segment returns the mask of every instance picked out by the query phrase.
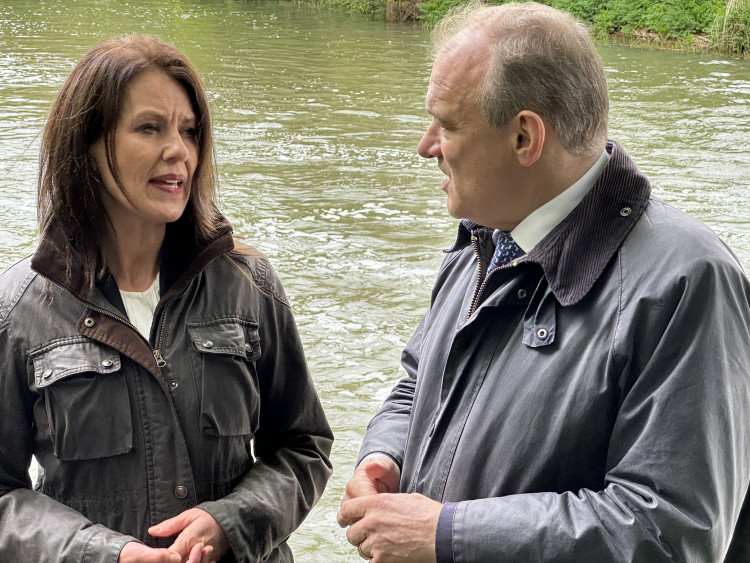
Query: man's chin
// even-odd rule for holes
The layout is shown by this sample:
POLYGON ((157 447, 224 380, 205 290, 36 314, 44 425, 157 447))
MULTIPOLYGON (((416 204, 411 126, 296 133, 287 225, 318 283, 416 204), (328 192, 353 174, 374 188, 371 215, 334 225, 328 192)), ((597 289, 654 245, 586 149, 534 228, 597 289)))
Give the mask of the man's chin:
POLYGON ((446 207, 448 212, 453 218, 461 220, 465 218, 461 212, 459 207, 452 202, 449 195, 446 207))

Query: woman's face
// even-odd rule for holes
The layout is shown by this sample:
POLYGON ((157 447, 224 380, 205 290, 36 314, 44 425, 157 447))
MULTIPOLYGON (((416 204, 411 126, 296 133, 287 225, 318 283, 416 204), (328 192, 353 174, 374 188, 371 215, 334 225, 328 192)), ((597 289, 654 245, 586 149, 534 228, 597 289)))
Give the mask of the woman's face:
POLYGON ((185 88, 161 70, 149 70, 133 79, 125 92, 114 134, 114 159, 122 188, 117 184, 107 163, 104 139, 100 138, 92 145, 91 152, 104 184, 102 199, 106 211, 117 233, 123 235, 136 234, 143 229, 163 229, 165 225, 178 219, 183 213, 189 198, 193 176, 197 165, 199 148, 195 138, 196 118, 185 88))

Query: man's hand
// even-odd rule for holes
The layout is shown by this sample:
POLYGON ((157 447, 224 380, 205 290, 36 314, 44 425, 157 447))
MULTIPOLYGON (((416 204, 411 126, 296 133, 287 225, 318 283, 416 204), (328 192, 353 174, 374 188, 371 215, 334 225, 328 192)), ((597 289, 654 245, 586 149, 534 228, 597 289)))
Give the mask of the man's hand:
POLYGON ((216 520, 208 513, 198 508, 193 508, 148 529, 149 534, 156 537, 167 537, 178 534, 174 543, 169 547, 168 551, 178 554, 180 563, 210 563, 219 559, 229 550, 229 543, 223 530, 216 520))
POLYGON ((419 494, 380 494, 376 495, 363 496, 342 502, 338 515, 338 522, 342 527, 349 526, 346 535, 347 539, 352 545, 357 546, 362 557, 369 559, 374 563, 395 563, 400 562, 423 563, 435 563, 435 540, 437 524, 442 504, 419 494))
POLYGON ((342 507, 346 501, 359 497, 383 493, 394 493, 398 491, 400 479, 400 469, 393 459, 388 456, 383 455, 366 460, 360 463, 351 479, 347 482, 344 496, 341 502, 342 507))

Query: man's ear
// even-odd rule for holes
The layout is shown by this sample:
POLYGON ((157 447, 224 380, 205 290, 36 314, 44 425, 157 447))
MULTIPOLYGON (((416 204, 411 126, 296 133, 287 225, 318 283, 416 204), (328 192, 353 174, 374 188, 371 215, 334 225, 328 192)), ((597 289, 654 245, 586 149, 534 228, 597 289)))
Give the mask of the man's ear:
POLYGON ((541 156, 545 140, 546 127, 543 119, 537 113, 527 110, 523 110, 516 115, 513 119, 516 138, 515 139, 514 148, 520 165, 524 167, 528 167, 534 164, 541 156))

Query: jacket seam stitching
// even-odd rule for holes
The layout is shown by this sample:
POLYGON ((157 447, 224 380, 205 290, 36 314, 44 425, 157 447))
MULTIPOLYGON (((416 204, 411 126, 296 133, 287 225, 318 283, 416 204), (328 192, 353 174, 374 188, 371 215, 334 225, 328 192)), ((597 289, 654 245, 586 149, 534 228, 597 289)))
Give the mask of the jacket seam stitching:
POLYGON ((206 328, 224 324, 237 324, 253 328, 259 328, 259 322, 250 316, 242 315, 234 315, 228 316, 225 315, 205 320, 187 320, 185 325, 189 328, 206 328))
POLYGON ((257 289, 263 294, 273 299, 291 310, 291 306, 288 300, 281 298, 268 282, 268 273, 270 262, 265 256, 257 257, 257 268, 253 268, 245 257, 241 257, 240 262, 248 268, 250 277, 256 282, 257 289))
POLYGON ((86 563, 89 559, 89 547, 94 538, 99 532, 95 531, 90 534, 84 546, 84 547, 81 559, 81 563, 86 563))
POLYGON ((28 287, 37 275, 37 273, 32 271, 22 281, 18 290, 11 300, 7 307, 0 306, 0 324, 4 324, 10 314, 22 297, 28 287))
POLYGON ((453 512, 451 519, 451 531, 450 540, 452 561, 456 562, 456 552, 454 543, 453 539, 455 530, 455 523, 458 511, 458 504, 453 512))
POLYGON ((616 360, 616 344, 620 324, 622 317, 624 284, 623 279, 623 271, 621 251, 617 251, 617 262, 619 277, 618 305, 617 314, 610 347, 610 353, 613 360, 616 360))

